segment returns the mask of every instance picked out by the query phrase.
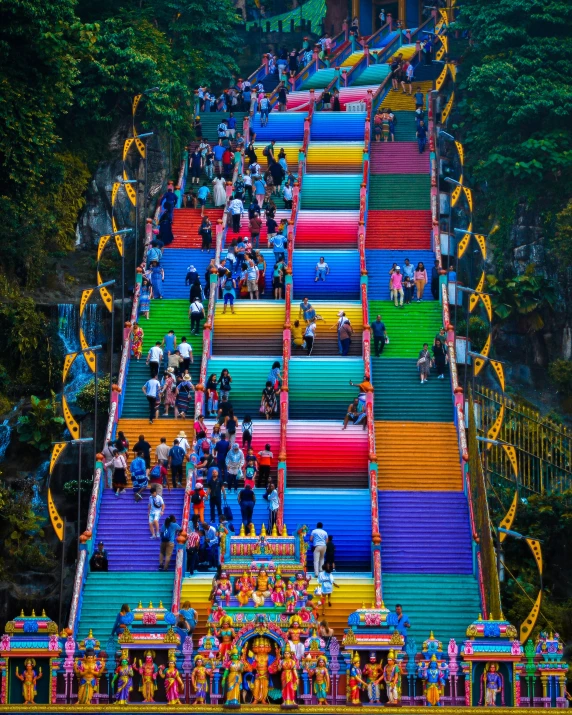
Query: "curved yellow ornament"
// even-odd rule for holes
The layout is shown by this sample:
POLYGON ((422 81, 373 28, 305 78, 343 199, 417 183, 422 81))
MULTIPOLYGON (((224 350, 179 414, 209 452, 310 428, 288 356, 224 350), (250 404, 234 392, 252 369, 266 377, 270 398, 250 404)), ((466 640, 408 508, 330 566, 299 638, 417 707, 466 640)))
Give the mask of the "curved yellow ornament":
POLYGON ((438 92, 441 88, 446 78, 448 69, 447 70, 448 65, 445 65, 441 73, 437 79, 436 82, 436 89, 438 92))
POLYGON ((542 598, 542 591, 540 591, 534 604, 530 612, 527 617, 523 622, 520 628, 520 641, 523 646, 531 634, 539 615, 542 598))
MULTIPOLYGON (((451 194, 451 207, 455 206, 460 196, 462 188, 461 186, 456 185, 451 194)), ((463 175, 461 175, 459 179, 459 183, 462 184, 463 179, 463 175)))
MULTIPOLYGON (((113 311, 112 310, 112 297, 109 291, 105 288, 99 288, 100 294, 105 305, 109 312, 113 311)), ((99 270, 97 276, 98 285, 101 285, 103 282, 99 270)))
POLYGON ((64 526, 63 521, 56 507, 51 494, 51 489, 48 489, 47 502, 50 519, 55 532, 59 540, 62 542, 64 534, 64 526))
POLYGON ((539 572, 541 576, 543 572, 543 563, 542 552, 540 542, 534 539, 528 538, 526 540, 529 546, 537 564, 539 572))
MULTIPOLYGON (((123 185, 126 191, 128 197, 132 205, 135 206, 137 198, 136 191, 131 183, 124 183, 123 185)), ((129 178, 125 170, 124 169, 123 176, 124 182, 128 182, 129 178)), ((114 230, 118 230, 115 227, 114 230)), ((136 140, 139 142, 141 140, 136 140)))
MULTIPOLYGON (((516 514, 518 503, 518 492, 515 491, 514 497, 510 507, 506 514, 500 523, 500 527, 509 530, 513 524, 516 514)), ((499 541, 502 543, 506 538, 507 534, 499 531, 499 541)))
POLYGON ((135 142, 141 158, 145 158, 146 149, 145 148, 145 143, 136 136, 135 138, 135 142))
MULTIPOLYGON (((486 361, 481 358, 475 358, 474 365, 474 373, 476 377, 479 374, 485 364, 486 361)), ((491 336, 490 333, 485 344, 481 350, 481 354, 488 357, 490 351, 491 343, 491 336)))
POLYGON ((462 238, 459 242, 458 247, 458 258, 461 258, 464 254, 469 244, 471 237, 470 233, 465 233, 462 238))
MULTIPOLYGON (((87 363, 92 372, 96 371, 95 370, 95 355, 93 351, 88 351, 83 353, 87 363)), ((89 347, 88 343, 86 339, 83 331, 81 326, 79 330, 80 343, 83 351, 84 350, 89 347)))
POLYGON ((464 162, 464 151, 463 146, 460 141, 455 141, 455 146, 456 146, 461 166, 463 166, 464 162))
POLYGON ((81 296, 80 303, 80 307, 79 311, 80 317, 82 316, 86 306, 93 292, 93 289, 83 290, 81 296))
POLYGON ((445 124, 451 111, 453 105, 454 99, 454 91, 446 105, 441 114, 441 120, 442 124, 445 124))
POLYGON ((487 251, 486 250, 486 240, 484 235, 480 234, 476 234, 475 237, 480 248, 483 260, 486 260, 487 251))
POLYGON ((98 245, 97 256, 97 261, 99 261, 101 257, 103 251, 106 245, 110 239, 112 235, 104 235, 100 237, 98 245))
POLYGON ((138 94, 134 96, 132 106, 132 112, 133 116, 136 114, 137 108, 142 96, 142 94, 138 94))
MULTIPOLYGON (((487 435, 487 439, 496 440, 500 432, 503 420, 504 420, 505 406, 501 405, 499 412, 495 421, 489 430, 487 435)), ((486 443, 486 449, 489 450, 493 445, 489 443, 486 443)))
POLYGON ((65 355, 64 361, 64 365, 62 373, 62 383, 65 383, 70 368, 74 361, 77 356, 77 353, 70 353, 65 355))
POLYGON ((500 383, 503 393, 505 389, 505 381, 504 370, 503 366, 500 362, 491 360, 491 364, 496 373, 500 383))
POLYGON ((483 303, 484 306, 488 316, 489 322, 492 322, 492 305, 491 301, 490 296, 486 295, 481 295, 480 298, 483 303))
POLYGON ((71 435, 72 439, 78 439, 80 432, 79 425, 73 416, 69 407, 66 399, 64 395, 62 395, 62 408, 65 422, 68 429, 71 435))
POLYGON ((133 138, 129 138, 125 140, 123 150, 123 160, 124 162, 128 154, 130 148, 133 143, 134 139, 133 138))
POLYGON ((60 442, 55 444, 54 444, 52 452, 50 461, 49 474, 51 475, 60 456, 67 446, 68 442, 60 442))
POLYGON ((113 185, 112 189, 111 200, 111 204, 112 208, 114 206, 118 191, 120 186, 120 182, 115 182, 113 185))
POLYGON ((517 456, 515 447, 511 445, 503 445, 503 448, 509 459, 515 476, 515 479, 518 480, 518 473, 519 475, 517 456))
MULTIPOLYGON (((479 295, 475 294, 469 294, 469 312, 472 312, 480 299, 479 295)), ((485 272, 483 271, 480 279, 475 290, 481 292, 484 286, 485 278, 485 272)))
POLYGON ((472 190, 464 186, 463 185, 463 189, 471 212, 472 214, 473 209, 472 190))

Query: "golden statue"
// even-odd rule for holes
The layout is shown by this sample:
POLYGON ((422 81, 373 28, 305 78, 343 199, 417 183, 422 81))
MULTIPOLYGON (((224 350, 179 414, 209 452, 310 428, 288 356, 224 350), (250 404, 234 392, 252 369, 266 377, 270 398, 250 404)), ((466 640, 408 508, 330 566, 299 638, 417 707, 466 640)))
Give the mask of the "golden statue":
POLYGON ((137 669, 142 677, 139 689, 143 696, 143 703, 154 703, 154 695, 157 688, 157 680, 158 668, 154 662, 155 652, 150 650, 149 650, 144 653, 145 662, 139 661, 139 666, 137 669))
POLYGON ((88 705, 92 703, 93 696, 98 690, 99 679, 105 668, 104 663, 98 664, 93 650, 87 649, 85 653, 84 657, 75 661, 74 666, 74 671, 78 678, 79 684, 77 705, 88 705))
POLYGON ((212 668, 205 666, 204 658, 200 654, 195 657, 195 666, 192 673, 191 679, 196 695, 194 704, 205 704, 208 690, 208 678, 212 673, 212 668))
POLYGON ((241 577, 237 579, 235 585, 237 593, 237 599, 240 606, 246 606, 252 595, 255 586, 255 582, 252 578, 248 576, 247 572, 244 570, 241 577))
POLYGON ((319 705, 327 705, 327 698, 330 688, 330 676, 325 656, 320 655, 317 660, 316 666, 308 670, 309 677, 314 678, 313 690, 319 705))
POLYGON ((268 691, 269 687, 268 666, 269 655, 273 646, 268 638, 262 637, 256 637, 252 644, 252 651, 247 655, 254 660, 252 663, 247 661, 245 651, 243 651, 242 660, 247 671, 256 673, 252 692, 253 696, 253 700, 252 704, 268 704, 268 691))
POLYGON ((252 595, 256 607, 264 606, 264 599, 269 597, 271 592, 271 588, 267 571, 262 567, 259 572, 256 584, 256 589, 252 595))
POLYGON ((36 665, 36 661, 33 659, 27 658, 24 663, 25 670, 21 675, 19 672, 18 667, 16 667, 15 674, 18 679, 23 683, 22 688, 22 696, 24 701, 24 705, 36 704, 34 699, 37 694, 36 685, 37 681, 42 677, 42 670, 40 666, 38 674, 34 669, 36 665))
POLYGON ((293 653, 294 657, 300 662, 304 656, 304 644, 302 641, 302 637, 308 633, 303 628, 302 622, 298 615, 291 616, 289 623, 289 628, 287 632, 287 635, 289 647, 293 653))

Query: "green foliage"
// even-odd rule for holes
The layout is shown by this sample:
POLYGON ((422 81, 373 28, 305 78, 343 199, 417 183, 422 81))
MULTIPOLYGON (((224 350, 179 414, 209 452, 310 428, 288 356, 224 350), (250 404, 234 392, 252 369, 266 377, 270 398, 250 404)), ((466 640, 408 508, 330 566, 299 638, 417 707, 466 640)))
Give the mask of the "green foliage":
POLYGON ((31 506, 31 501, 33 494, 30 480, 21 480, 13 488, 9 488, 5 485, 0 483, 0 541, 4 545, 0 557, 0 574, 4 580, 13 580, 20 571, 50 571, 54 566, 54 560, 45 544, 43 526, 46 520, 35 514, 31 506))
POLYGON ((462 132, 468 169, 476 182, 486 185, 485 196, 480 198, 501 225, 495 241, 505 238, 517 204, 521 201, 540 214, 561 208, 572 194, 572 152, 570 148, 570 118, 572 110, 572 5, 561 0, 534 0, 524 3, 519 0, 463 0, 457 28, 470 28, 472 42, 459 68, 460 109, 461 119, 456 128, 462 132))
POLYGON ((564 209, 556 215, 555 230, 555 234, 552 240, 552 248, 558 259, 558 270, 566 270, 572 266, 572 199, 570 199, 564 209))
POLYGON ((501 322, 517 318, 527 332, 537 332, 543 328, 546 314, 554 311, 557 303, 557 293, 551 281, 542 275, 535 275, 535 264, 529 264, 524 274, 506 279, 501 279, 492 275, 487 276, 487 290, 492 296, 493 309, 496 316, 501 322))
POLYGON ((52 392, 52 398, 41 400, 35 396, 31 396, 31 408, 27 414, 19 417, 17 423, 17 430, 20 441, 28 444, 41 451, 46 451, 51 447, 51 443, 57 440, 61 435, 64 423, 64 419, 57 414, 57 406, 52 392))
MULTIPOLYGON (((82 410, 87 413, 93 413, 95 400, 95 381, 93 378, 77 393, 76 400, 76 405, 82 410)), ((110 380, 109 376, 98 378, 98 414, 107 413, 109 409, 110 389, 110 380)))
POLYGON ((558 359, 549 364, 548 371, 549 377, 557 386, 560 391, 568 395, 572 394, 572 361, 562 359, 558 359))
MULTIPOLYGON (((471 316, 469 320, 469 338, 471 342, 473 351, 474 349, 479 353, 485 344, 490 332, 490 325, 478 316, 471 316)), ((457 333, 462 336, 466 334, 466 321, 462 319, 457 322, 457 333)))

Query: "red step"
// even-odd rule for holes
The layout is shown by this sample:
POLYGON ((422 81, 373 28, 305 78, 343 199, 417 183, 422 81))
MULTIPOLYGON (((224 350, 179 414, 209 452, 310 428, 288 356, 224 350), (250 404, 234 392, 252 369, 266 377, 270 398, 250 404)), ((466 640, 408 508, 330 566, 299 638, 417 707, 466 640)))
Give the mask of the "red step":
POLYGON ((370 170, 372 174, 426 174, 430 173, 429 152, 419 154, 417 142, 372 142, 370 152, 370 170))
POLYGON ((375 211, 369 210, 366 229, 366 249, 394 249, 401 250, 408 249, 431 250, 431 231, 432 227, 431 212, 423 210, 379 210, 375 211))
MULTIPOLYGON (((170 247, 173 248, 200 248, 202 240, 198 232, 202 220, 200 209, 184 208, 174 210, 172 229, 174 236, 174 240, 170 247)), ((212 227, 213 243, 215 238, 217 221, 223 217, 223 209, 206 209, 205 214, 211 219, 212 227)))

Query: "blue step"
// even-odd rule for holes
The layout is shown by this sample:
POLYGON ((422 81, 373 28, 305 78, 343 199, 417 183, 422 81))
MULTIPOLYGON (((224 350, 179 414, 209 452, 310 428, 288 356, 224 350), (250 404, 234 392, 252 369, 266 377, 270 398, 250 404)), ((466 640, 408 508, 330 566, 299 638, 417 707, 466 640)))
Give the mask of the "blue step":
POLYGON ((311 296, 313 300, 323 299, 328 300, 359 300, 360 294, 360 279, 359 254, 357 250, 340 251, 326 250, 319 251, 311 250, 295 250, 293 260, 293 276, 294 300, 302 300, 305 295, 311 296), (325 281, 315 282, 315 267, 322 255, 329 267, 330 272, 325 281))
POLYGON ((304 120, 307 114, 303 112, 289 113, 280 113, 275 110, 270 113, 267 126, 261 128, 260 121, 260 114, 257 113, 250 123, 250 132, 256 133, 256 138, 257 142, 269 141, 274 139, 278 142, 283 141, 302 142, 304 135, 304 120))
POLYGON ((322 112, 314 114, 311 127, 311 141, 354 141, 363 140, 364 137, 366 112, 322 112))
POLYGON ((420 261, 424 264, 428 277, 423 296, 424 300, 433 300, 430 288, 431 271, 435 258, 432 251, 415 250, 405 251, 371 249, 366 251, 366 266, 368 273, 368 300, 390 300, 389 279, 389 271, 395 262, 400 266, 402 274, 405 259, 409 258, 411 265, 416 266, 420 261))

